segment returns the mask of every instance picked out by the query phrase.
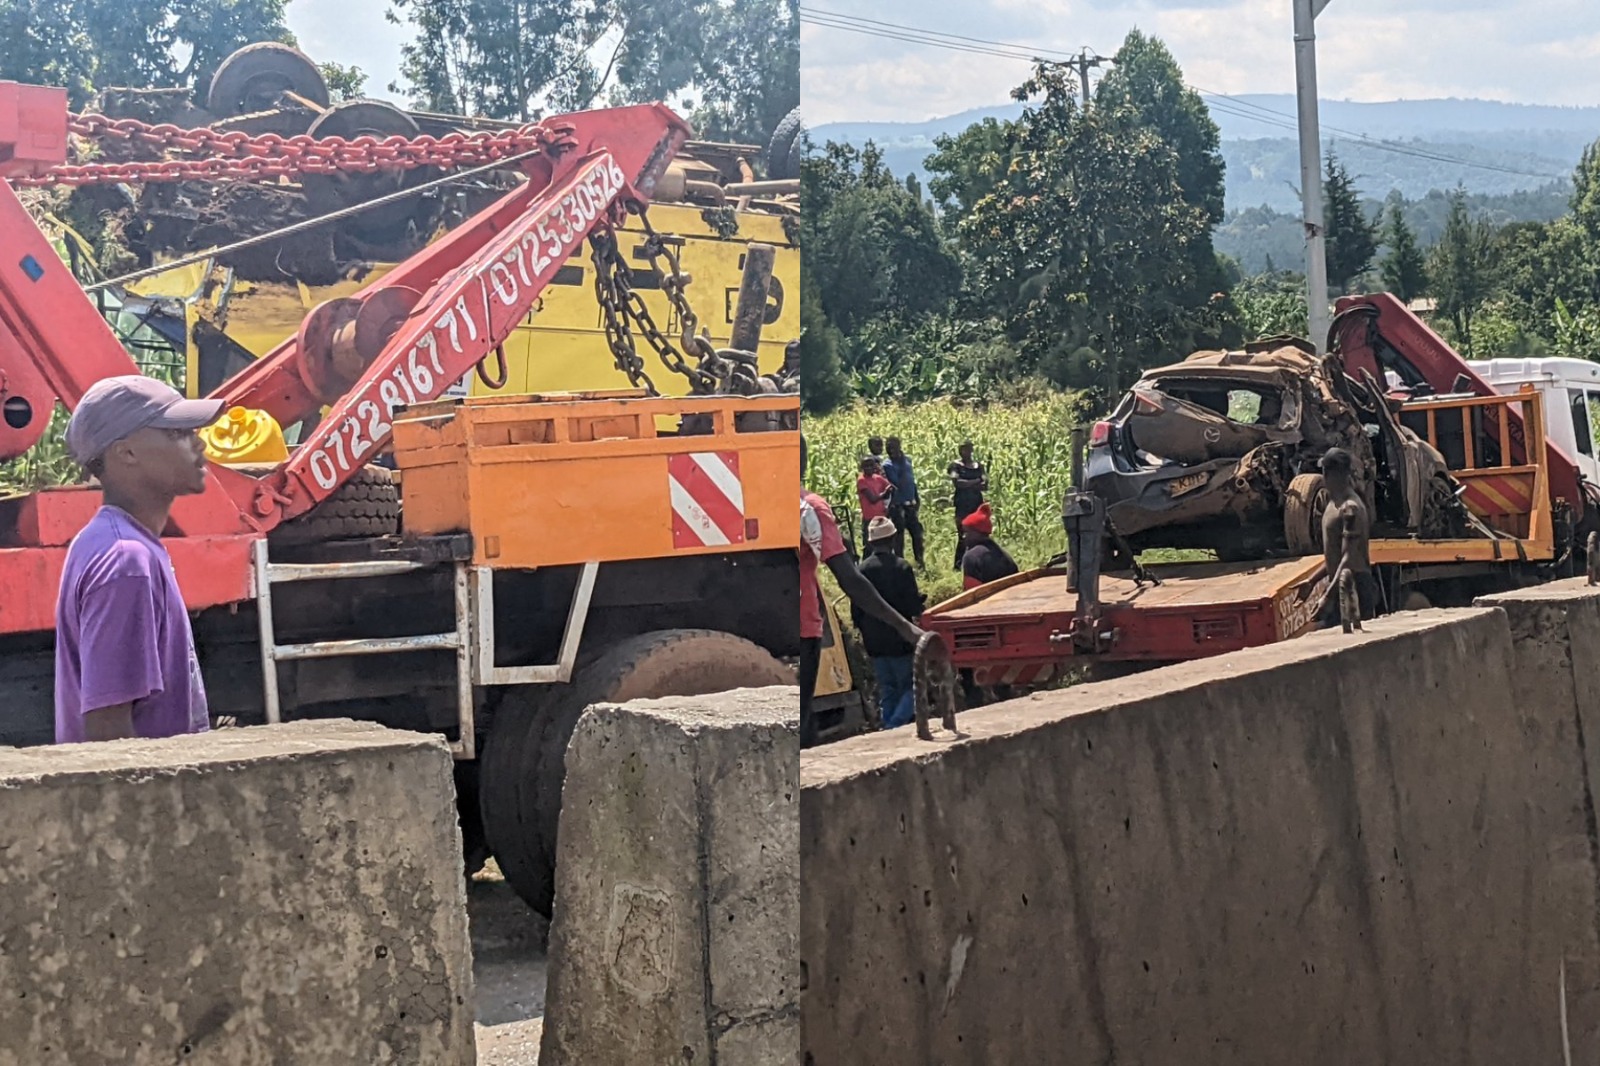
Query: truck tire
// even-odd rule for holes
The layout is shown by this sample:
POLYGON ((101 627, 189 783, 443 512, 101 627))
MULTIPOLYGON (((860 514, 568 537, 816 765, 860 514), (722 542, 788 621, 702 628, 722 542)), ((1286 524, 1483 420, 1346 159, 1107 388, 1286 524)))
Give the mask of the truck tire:
POLYGON ((579 668, 572 683, 564 686, 522 686, 503 690, 482 758, 480 791, 484 829, 500 869, 515 891, 537 912, 549 917, 553 905, 556 844, 567 746, 581 713, 593 704, 674 695, 699 695, 739 688, 795 684, 794 671, 758 645, 731 634, 707 630, 665 630, 627 638, 579 668))
POLYGON ((788 180, 800 177, 800 163, 803 157, 804 133, 800 111, 798 107, 790 111, 778 124, 769 142, 767 152, 767 179, 772 180, 788 180))
POLYGON ((1291 552, 1302 556, 1319 555, 1323 552, 1322 535, 1322 516, 1328 499, 1322 474, 1300 474, 1293 479, 1285 496, 1284 515, 1284 530, 1286 545, 1291 552))
POLYGON ((293 92, 324 108, 330 104, 329 92, 320 69, 310 59, 293 47, 276 42, 261 42, 242 47, 225 58, 214 75, 207 93, 207 110, 218 118, 227 118, 273 107, 281 93, 293 92))
POLYGON ((285 522, 269 534, 269 543, 287 546, 339 540, 386 536, 399 532, 400 499, 389 469, 368 465, 358 471, 321 504, 304 516, 285 522))

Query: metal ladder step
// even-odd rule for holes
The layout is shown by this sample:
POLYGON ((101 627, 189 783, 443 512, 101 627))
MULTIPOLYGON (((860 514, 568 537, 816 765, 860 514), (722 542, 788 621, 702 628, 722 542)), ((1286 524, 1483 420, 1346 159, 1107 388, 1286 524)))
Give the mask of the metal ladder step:
POLYGON ((450 746, 457 758, 475 758, 475 738, 473 734, 473 693, 469 567, 459 562, 454 565, 454 615, 457 627, 451 632, 391 638, 360 638, 281 645, 277 643, 272 591, 272 585, 315 580, 349 580, 397 575, 417 571, 434 564, 405 561, 368 561, 319 564, 275 564, 270 561, 266 538, 256 540, 253 549, 266 722, 273 725, 282 721, 277 666, 279 662, 373 654, 389 654, 446 649, 456 653, 458 718, 461 738, 450 746))

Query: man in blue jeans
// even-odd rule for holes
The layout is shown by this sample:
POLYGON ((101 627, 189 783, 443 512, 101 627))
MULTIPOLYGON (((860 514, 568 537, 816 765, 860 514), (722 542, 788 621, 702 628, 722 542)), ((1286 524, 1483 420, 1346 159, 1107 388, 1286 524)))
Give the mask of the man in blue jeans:
POLYGON ((920 520, 920 502, 916 480, 911 461, 904 452, 900 438, 891 436, 886 442, 888 460, 882 464, 882 471, 894 487, 895 491, 890 503, 888 516, 897 526, 894 542, 894 554, 904 558, 905 537, 909 533, 917 567, 925 570, 924 530, 920 520))
MULTIPOLYGON (((877 681, 882 728, 890 729, 910 723, 915 718, 912 673, 914 647, 898 631, 853 605, 852 619, 860 632, 865 650, 872 660, 877 681)), ((885 517, 873 518, 867 529, 867 557, 858 568, 884 600, 902 616, 915 623, 922 613, 926 598, 920 592, 913 567, 893 551, 897 531, 893 522, 885 517)))

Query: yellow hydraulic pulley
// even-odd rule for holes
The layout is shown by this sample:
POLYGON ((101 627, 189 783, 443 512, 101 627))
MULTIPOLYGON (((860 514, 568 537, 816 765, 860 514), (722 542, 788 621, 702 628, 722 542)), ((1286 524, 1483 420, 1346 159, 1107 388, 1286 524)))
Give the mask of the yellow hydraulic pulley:
POLYGON ((289 454, 282 429, 271 415, 262 410, 232 407, 218 423, 200 432, 208 458, 220 464, 231 465, 281 462, 289 454))

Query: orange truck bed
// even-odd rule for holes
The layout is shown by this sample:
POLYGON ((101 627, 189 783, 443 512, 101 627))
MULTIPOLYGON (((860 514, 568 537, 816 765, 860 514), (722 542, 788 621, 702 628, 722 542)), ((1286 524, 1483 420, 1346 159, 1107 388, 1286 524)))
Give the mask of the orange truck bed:
POLYGON ((404 474, 403 523, 407 535, 473 534, 474 565, 511 569, 790 548, 799 543, 798 431, 774 428, 780 419, 797 425, 798 396, 651 398, 634 391, 461 399, 424 404, 397 418, 394 431, 396 462, 404 474), (659 427, 682 416, 698 420, 705 432, 683 435, 663 434, 659 427))

